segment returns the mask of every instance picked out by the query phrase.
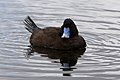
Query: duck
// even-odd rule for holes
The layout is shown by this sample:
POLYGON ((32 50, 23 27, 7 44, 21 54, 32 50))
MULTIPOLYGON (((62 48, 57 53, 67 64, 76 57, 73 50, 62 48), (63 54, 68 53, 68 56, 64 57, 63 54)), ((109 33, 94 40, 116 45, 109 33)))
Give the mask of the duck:
POLYGON ((81 49, 86 47, 86 42, 84 38, 77 33, 79 33, 77 28, 75 24, 72 19, 69 18, 65 19, 61 27, 51 27, 39 28, 30 17, 31 16, 27 16, 24 20, 23 22, 26 26, 25 28, 31 33, 32 33, 30 37, 30 40, 29 41, 32 47, 46 48, 50 49, 61 50, 70 50, 81 49))

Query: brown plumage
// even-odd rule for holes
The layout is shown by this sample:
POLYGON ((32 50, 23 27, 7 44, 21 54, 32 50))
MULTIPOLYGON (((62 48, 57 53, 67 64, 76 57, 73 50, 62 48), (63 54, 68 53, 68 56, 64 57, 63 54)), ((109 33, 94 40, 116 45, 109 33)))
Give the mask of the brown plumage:
POLYGON ((27 27, 26 28, 28 31, 32 33, 31 37, 30 38, 30 42, 33 47, 41 47, 53 49, 64 50, 72 50, 81 48, 85 48, 86 47, 86 43, 82 36, 78 35, 78 31, 76 26, 72 20, 70 19, 66 19, 61 27, 62 28, 54 27, 49 27, 42 29, 37 27, 36 25, 29 16, 25 18, 24 22, 27 27), (69 30, 68 31, 69 34, 67 35, 69 36, 67 39, 65 35, 65 37, 61 37, 65 31, 64 28, 65 27, 71 29, 69 30))

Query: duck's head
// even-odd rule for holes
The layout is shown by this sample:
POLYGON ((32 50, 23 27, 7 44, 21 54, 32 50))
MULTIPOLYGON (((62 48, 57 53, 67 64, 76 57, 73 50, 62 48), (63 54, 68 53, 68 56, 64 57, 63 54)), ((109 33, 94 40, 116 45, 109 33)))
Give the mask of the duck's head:
POLYGON ((73 37, 77 35, 78 35, 78 31, 76 26, 74 22, 72 22, 74 21, 69 18, 68 18, 66 19, 65 19, 62 26, 61 25, 61 30, 60 34, 61 32, 60 37, 64 39, 68 39, 73 37))

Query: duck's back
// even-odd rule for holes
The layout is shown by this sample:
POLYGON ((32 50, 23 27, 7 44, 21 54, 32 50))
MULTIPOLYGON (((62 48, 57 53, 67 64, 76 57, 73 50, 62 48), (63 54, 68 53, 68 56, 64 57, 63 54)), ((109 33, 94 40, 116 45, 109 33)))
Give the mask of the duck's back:
POLYGON ((79 35, 72 37, 74 38, 66 39, 61 39, 60 35, 59 37, 60 28, 50 27, 48 27, 44 29, 35 29, 32 34, 30 38, 30 42, 32 46, 42 47, 55 49, 66 50, 74 49, 86 47, 86 45, 85 40, 81 37, 83 36, 77 36, 79 35))
POLYGON ((46 27, 48 28, 42 29, 35 29, 32 34, 30 38, 30 44, 31 42, 32 46, 43 47, 53 47, 51 46, 55 45, 56 38, 58 41, 59 37, 58 34, 59 36, 59 32, 60 28, 46 27))

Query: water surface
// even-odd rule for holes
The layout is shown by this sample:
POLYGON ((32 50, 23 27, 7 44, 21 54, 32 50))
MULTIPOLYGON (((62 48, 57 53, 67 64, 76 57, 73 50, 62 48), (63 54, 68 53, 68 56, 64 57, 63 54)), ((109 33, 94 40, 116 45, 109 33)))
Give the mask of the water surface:
MULTIPOLYGON (((68 78, 69 80, 73 80, 74 77, 79 80, 79 79, 84 80, 119 80, 120 78, 120 47, 120 31, 120 1, 118 0, 10 0, 0 0, 0 25, 1 23, 0 30, 0 79, 3 80, 29 79, 30 80, 36 79, 51 80, 56 80, 59 78, 63 78, 61 79, 68 78), (70 75, 63 75, 66 71, 63 71, 63 68, 61 63, 60 62, 60 58, 57 56, 65 56, 68 54, 64 55, 58 54, 56 55, 57 52, 50 52, 56 54, 39 54, 36 52, 30 54, 32 55, 28 55, 30 51, 29 47, 29 38, 31 34, 24 28, 23 20, 27 15, 31 16, 34 20, 38 26, 44 28, 44 27, 53 26, 59 27, 63 24, 62 23, 65 18, 70 18, 74 20, 80 33, 79 34, 83 36, 85 39, 87 43, 87 47, 85 52, 82 56, 81 54, 73 55, 76 57, 72 58, 69 56, 70 58, 64 61, 70 61, 75 60, 74 66, 72 66, 72 70, 67 71, 70 75), (67 76, 69 77, 64 77, 67 76)), ((65 59, 66 57, 62 58, 65 59)), ((73 56, 72 53, 71 56, 73 56)))

